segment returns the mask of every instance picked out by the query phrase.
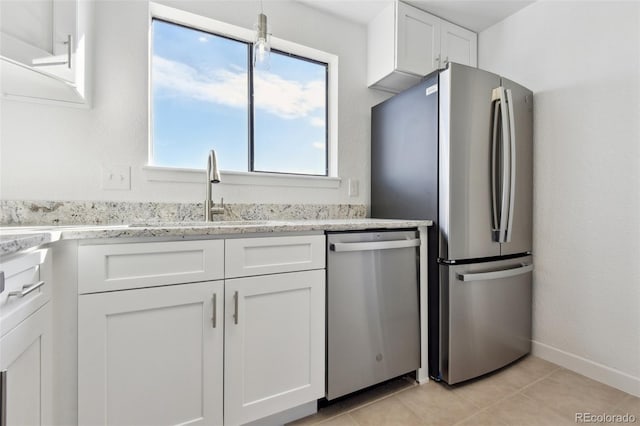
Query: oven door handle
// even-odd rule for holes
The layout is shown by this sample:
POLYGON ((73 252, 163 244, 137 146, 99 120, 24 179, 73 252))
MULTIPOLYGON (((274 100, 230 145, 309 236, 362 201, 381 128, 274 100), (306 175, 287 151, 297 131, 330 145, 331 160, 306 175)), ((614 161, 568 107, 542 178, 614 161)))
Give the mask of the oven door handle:
POLYGON ((347 243, 330 243, 330 251, 341 252, 364 251, 376 250, 393 249, 412 247, 416 247, 420 245, 420 239, 411 239, 407 240, 401 240, 383 241, 369 242, 347 243))

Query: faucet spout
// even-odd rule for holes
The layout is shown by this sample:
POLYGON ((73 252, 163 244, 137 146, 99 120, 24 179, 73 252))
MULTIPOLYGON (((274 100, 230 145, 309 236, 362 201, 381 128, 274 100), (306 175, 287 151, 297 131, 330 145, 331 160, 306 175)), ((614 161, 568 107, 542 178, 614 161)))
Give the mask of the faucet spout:
POLYGON ((220 175, 217 162, 217 158, 215 150, 211 149, 209 154, 207 166, 207 177, 210 183, 219 183, 221 179, 220 180, 220 175))
POLYGON ((204 213, 205 221, 213 221, 213 214, 224 214, 224 205, 221 198, 220 206, 216 207, 212 201, 212 184, 221 182, 215 150, 211 150, 208 157, 207 166, 206 186, 205 211, 204 213))

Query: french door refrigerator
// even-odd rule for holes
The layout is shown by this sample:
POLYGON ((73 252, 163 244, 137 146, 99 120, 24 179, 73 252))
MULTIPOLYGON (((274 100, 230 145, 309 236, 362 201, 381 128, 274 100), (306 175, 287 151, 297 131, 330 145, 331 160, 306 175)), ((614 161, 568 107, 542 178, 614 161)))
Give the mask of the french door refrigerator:
POLYGON ((371 175, 371 216, 378 218, 430 219, 434 221, 428 237, 428 296, 429 372, 434 379, 453 384, 479 376, 504 366, 528 353, 531 344, 532 212, 532 145, 533 97, 531 91, 510 80, 482 70, 456 64, 426 76, 421 83, 372 107, 371 175))

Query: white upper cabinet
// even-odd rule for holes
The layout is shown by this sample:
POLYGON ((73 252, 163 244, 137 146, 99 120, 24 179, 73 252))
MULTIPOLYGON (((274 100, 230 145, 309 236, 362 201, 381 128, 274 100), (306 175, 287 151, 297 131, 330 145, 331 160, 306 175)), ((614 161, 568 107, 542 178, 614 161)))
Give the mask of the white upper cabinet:
POLYGON ((477 66, 477 34, 466 29, 450 23, 446 21, 442 21, 441 29, 440 52, 440 57, 443 66, 450 62, 473 66, 477 66))
POLYGON ((403 3, 397 3, 397 46, 396 69, 403 72, 421 75, 425 75, 438 67, 438 57, 440 49, 440 19, 427 13, 403 3))
POLYGON ((368 87, 396 93, 416 84, 422 77, 437 69, 445 66, 449 61, 477 67, 477 35, 470 31, 402 2, 393 2, 368 24, 368 87))
POLYGON ((92 11, 92 0, 3 0, 0 5, 1 26, 0 37, 0 51, 2 79, 2 96, 7 99, 64 104, 72 106, 86 106, 89 102, 89 46, 92 11))

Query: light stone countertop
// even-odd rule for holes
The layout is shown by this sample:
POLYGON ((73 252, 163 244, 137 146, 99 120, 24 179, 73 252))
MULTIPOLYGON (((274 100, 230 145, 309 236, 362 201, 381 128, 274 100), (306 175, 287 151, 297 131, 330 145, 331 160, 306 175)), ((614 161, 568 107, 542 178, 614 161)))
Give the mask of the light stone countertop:
POLYGON ((17 252, 60 240, 161 237, 181 239, 187 237, 240 234, 323 231, 347 231, 409 228, 431 226, 432 220, 405 220, 364 218, 359 219, 297 220, 273 220, 201 222, 154 222, 126 225, 98 225, 11 227, 0 227, 0 256, 7 256, 17 252))
POLYGON ((8 255, 23 250, 51 242, 57 236, 50 232, 17 233, 14 233, 6 228, 2 228, 2 232, 0 232, 0 256, 8 255))

